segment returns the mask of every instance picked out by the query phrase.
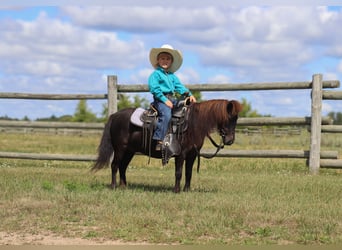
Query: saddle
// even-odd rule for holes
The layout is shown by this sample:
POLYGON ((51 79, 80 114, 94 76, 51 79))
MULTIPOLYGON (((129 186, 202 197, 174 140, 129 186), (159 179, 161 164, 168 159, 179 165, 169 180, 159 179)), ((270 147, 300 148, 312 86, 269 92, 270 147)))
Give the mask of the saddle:
MULTIPOLYGON (((181 153, 181 148, 180 144, 182 140, 182 135, 188 129, 187 122, 189 114, 189 109, 190 101, 188 97, 186 99, 178 101, 172 110, 172 116, 168 128, 168 132, 163 141, 161 152, 162 154, 162 163, 163 165, 167 164, 170 158, 181 153)), ((139 107, 136 111, 138 114, 131 116, 131 122, 138 126, 143 127, 143 139, 142 141, 144 150, 151 156, 152 148, 152 139, 155 128, 157 123, 158 115, 158 111, 151 102, 149 109, 145 110, 139 107), (136 117, 140 117, 138 122, 136 117)))

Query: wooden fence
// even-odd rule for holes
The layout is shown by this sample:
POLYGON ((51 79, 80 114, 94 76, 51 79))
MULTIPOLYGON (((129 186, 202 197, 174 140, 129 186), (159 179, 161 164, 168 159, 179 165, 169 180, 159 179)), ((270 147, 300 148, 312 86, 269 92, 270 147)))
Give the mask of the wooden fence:
MULTIPOLYGON (((323 90, 327 88, 338 88, 340 84, 339 80, 323 81, 321 74, 316 74, 312 76, 312 81, 298 82, 251 83, 223 84, 190 84, 186 86, 191 90, 204 92, 213 91, 242 91, 306 89, 311 89, 311 117, 288 117, 282 118, 268 117, 246 118, 239 118, 238 125, 248 126, 279 125, 306 125, 310 126, 310 150, 222 150, 216 157, 235 157, 270 158, 306 158, 308 162, 310 173, 317 174, 320 167, 325 168, 342 168, 342 160, 338 158, 338 151, 321 151, 321 133, 342 133, 342 126, 332 125, 331 119, 321 116, 322 100, 342 100, 342 91, 323 90)), ((103 95, 79 94, 75 95, 69 94, 37 94, 15 93, 0 93, 0 98, 19 99, 62 100, 101 99, 107 99, 108 105, 108 113, 111 114, 117 111, 117 105, 118 93, 147 92, 149 87, 145 84, 131 85, 122 85, 118 83, 116 76, 108 76, 108 93, 103 95)), ((37 128, 54 128, 85 129, 103 129, 103 124, 69 123, 54 122, 0 121, 0 127, 37 128)), ((39 154, 35 153, 0 152, 0 158, 13 158, 43 160, 91 161, 95 160, 96 156, 92 155, 39 154)), ((213 154, 213 150, 202 150, 200 154, 204 156, 213 154)))

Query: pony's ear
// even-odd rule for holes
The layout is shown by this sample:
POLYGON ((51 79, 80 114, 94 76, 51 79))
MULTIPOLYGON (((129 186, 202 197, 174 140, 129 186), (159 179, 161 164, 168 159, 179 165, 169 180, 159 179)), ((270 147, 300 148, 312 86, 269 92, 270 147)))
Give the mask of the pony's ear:
POLYGON ((240 112, 241 112, 243 107, 242 106, 239 102, 235 100, 232 100, 228 102, 227 108, 228 114, 232 115, 236 115, 240 112))

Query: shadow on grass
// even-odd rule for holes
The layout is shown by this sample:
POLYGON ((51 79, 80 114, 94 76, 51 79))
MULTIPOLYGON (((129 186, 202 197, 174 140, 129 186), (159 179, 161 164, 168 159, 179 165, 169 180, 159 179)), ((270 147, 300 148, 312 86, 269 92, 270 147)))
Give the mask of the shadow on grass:
MULTIPOLYGON (((112 191, 119 190, 124 190, 126 189, 131 190, 135 190, 143 192, 164 193, 173 193, 174 187, 172 186, 166 186, 162 184, 156 184, 136 183, 127 183, 129 184, 125 187, 120 187, 120 186, 113 189, 110 184, 105 185, 107 189, 114 190, 112 191)), ((184 192, 182 188, 180 193, 217 193, 219 189, 214 189, 202 187, 196 187, 187 192, 184 192)))
POLYGON ((150 192, 160 193, 169 192, 173 192, 173 186, 168 186, 161 184, 155 184, 137 183, 129 183, 127 186, 128 189, 145 191, 150 192))

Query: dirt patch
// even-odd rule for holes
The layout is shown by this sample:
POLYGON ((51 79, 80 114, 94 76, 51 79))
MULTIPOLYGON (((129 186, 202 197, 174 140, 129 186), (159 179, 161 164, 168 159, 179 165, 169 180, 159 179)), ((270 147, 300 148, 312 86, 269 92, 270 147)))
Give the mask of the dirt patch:
POLYGON ((97 239, 95 240, 79 238, 71 238, 63 237, 56 235, 48 233, 44 234, 34 234, 34 235, 26 233, 14 233, 0 232, 0 245, 150 245, 141 241, 141 243, 125 242, 118 240, 113 240, 97 239))

